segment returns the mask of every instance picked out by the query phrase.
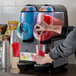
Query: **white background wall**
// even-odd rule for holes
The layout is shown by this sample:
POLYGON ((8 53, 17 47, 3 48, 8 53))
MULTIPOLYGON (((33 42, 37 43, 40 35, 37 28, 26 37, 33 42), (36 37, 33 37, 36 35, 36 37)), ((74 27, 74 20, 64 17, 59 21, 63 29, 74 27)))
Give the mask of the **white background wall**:
POLYGON ((56 4, 63 5, 67 8, 68 12, 69 24, 72 25, 76 25, 76 0, 0 0, 0 24, 3 23, 7 23, 9 19, 10 20, 15 20, 19 21, 20 11, 24 6, 24 5, 28 3, 29 4, 56 4))
MULTIPOLYGON (((67 9, 68 13, 69 25, 76 25, 76 0, 0 0, 0 24, 4 24, 8 23, 8 20, 14 20, 19 21, 20 13, 21 9, 23 8, 25 4, 54 4, 59 5, 57 4, 61 5, 64 5, 67 9)), ((70 63, 74 63, 74 56, 72 56, 74 55, 70 56, 69 61, 70 63)))

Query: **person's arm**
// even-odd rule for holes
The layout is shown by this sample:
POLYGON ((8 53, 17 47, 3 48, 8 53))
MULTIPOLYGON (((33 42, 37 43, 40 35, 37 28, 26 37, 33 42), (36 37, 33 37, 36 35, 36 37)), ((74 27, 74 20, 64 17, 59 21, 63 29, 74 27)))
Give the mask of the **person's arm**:
POLYGON ((54 48, 52 49, 50 49, 50 51, 49 56, 53 59, 55 60, 62 57, 66 57, 72 54, 76 51, 76 26, 73 30, 73 31, 70 32, 67 37, 63 42, 64 43, 62 43, 54 48))

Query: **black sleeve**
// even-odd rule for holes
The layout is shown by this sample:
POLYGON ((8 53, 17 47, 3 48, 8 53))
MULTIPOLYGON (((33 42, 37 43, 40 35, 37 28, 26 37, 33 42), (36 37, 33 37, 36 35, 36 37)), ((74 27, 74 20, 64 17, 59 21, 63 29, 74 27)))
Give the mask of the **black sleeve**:
POLYGON ((67 34, 69 34, 74 28, 74 26, 69 26, 66 25, 62 26, 61 34, 65 36, 67 36, 67 34))
POLYGON ((69 31, 70 33, 67 35, 66 39, 59 45, 55 47, 53 49, 50 49, 49 55, 52 59, 56 60, 57 59, 62 57, 66 57, 76 52, 76 27, 73 30, 72 29, 69 31), (72 30, 72 31, 71 31, 72 30), (70 31, 71 31, 71 32, 70 31))

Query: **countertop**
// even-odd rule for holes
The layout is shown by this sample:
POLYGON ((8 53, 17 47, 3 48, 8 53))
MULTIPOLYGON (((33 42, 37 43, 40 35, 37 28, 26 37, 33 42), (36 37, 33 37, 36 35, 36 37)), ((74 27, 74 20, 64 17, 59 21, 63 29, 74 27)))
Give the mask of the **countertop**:
POLYGON ((11 69, 13 70, 6 72, 2 72, 6 70, 4 69, 5 70, 1 69, 0 70, 0 76, 76 76, 76 65, 72 64, 68 64, 65 69, 61 70, 57 70, 55 73, 51 74, 52 73, 48 73, 34 72, 33 71, 27 72, 20 72, 19 69, 11 69))

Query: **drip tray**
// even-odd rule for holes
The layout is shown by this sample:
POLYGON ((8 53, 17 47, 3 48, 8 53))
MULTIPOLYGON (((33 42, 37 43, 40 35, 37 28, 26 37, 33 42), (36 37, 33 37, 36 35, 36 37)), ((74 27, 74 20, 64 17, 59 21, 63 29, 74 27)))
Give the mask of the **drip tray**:
POLYGON ((18 63, 17 65, 21 72, 22 71, 28 71, 33 70, 37 72, 46 72, 50 71, 53 67, 52 63, 48 63, 43 65, 39 65, 32 63, 18 63))
POLYGON ((53 67, 52 63, 48 63, 46 64, 40 65, 36 65, 35 63, 34 68, 35 71, 44 72, 50 71, 53 67))
POLYGON ((27 71, 34 68, 34 64, 28 63, 17 63, 17 65, 21 72, 22 71, 27 71))

